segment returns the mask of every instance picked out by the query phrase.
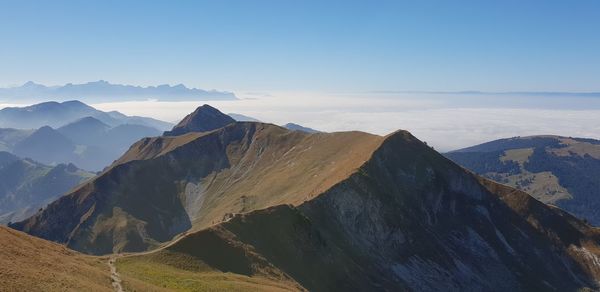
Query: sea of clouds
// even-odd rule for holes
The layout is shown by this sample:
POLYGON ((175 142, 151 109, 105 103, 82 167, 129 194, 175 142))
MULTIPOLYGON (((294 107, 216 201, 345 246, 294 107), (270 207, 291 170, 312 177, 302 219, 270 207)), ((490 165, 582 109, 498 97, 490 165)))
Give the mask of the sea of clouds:
MULTIPOLYGON (((596 98, 519 96, 401 93, 328 93, 291 92, 255 93, 236 93, 241 99, 233 101, 212 101, 208 103, 226 113, 236 113, 253 117, 262 121, 280 125, 291 122, 326 132, 357 130, 384 135, 399 129, 407 130, 439 151, 449 151, 500 138, 546 134, 580 137, 600 138, 600 103, 596 98)), ((102 110, 117 110, 129 115, 149 116, 166 121, 176 122, 205 102, 167 102, 152 100, 141 101, 102 103, 91 105, 102 110)))

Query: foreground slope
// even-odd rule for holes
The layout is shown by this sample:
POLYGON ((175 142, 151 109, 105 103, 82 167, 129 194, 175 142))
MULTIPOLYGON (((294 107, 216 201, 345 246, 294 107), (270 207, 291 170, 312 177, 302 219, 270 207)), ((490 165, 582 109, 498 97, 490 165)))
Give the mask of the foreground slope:
POLYGON ((570 212, 580 218, 584 218, 595 225, 600 225, 600 169, 600 140, 554 136, 532 136, 502 139, 444 154, 461 165, 483 176, 528 192, 536 198, 544 202, 554 204, 570 212))
POLYGON ((122 264, 128 268, 127 273, 138 279, 148 279, 149 273, 145 268, 156 258, 173 270, 200 275, 194 265, 242 276, 263 277, 288 283, 292 281, 311 291, 350 291, 397 290, 434 291, 461 290, 484 291, 572 291, 585 288, 596 289, 600 270, 598 254, 599 231, 558 209, 545 205, 522 192, 481 178, 459 167, 405 132, 398 132, 387 137, 371 156, 358 170, 310 200, 294 205, 281 205, 234 216, 229 220, 203 230, 188 234, 173 244, 153 253, 126 259, 122 264))
POLYGON ((70 194, 62 197, 31 218, 11 226, 37 236, 59 242, 77 250, 97 254, 125 251, 139 251, 154 247, 170 240, 176 235, 191 228, 201 229, 226 219, 235 213, 246 212, 280 204, 299 204, 326 190, 349 175, 367 159, 381 141, 383 137, 357 132, 322 134, 311 134, 290 131, 274 125, 245 122, 233 124, 211 132, 194 132, 179 136, 146 138, 133 145, 111 168, 70 194))
POLYGON ((15 230, 0 226, 0 275, 0 290, 5 291, 113 291, 108 268, 105 260, 80 254, 57 244, 33 237, 15 230))

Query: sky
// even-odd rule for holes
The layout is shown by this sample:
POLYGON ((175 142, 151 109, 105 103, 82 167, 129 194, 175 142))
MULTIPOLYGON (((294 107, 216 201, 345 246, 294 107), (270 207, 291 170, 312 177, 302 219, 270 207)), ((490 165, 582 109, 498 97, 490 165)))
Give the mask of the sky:
POLYGON ((29 80, 47 84, 79 83, 103 79, 118 83, 149 85, 168 83, 211 89, 230 90, 362 92, 400 90, 444 91, 478 90, 487 91, 599 91, 600 61, 600 2, 592 0, 564 1, 543 0, 463 1, 260 1, 61 1, 0 0, 0 85, 21 84, 29 80))
MULTIPOLYGON (((290 1, 286 0, 260 1, 111 1, 14 1, 0 0, 0 86, 16 86, 30 80, 51 86, 100 80, 133 85, 184 84, 189 87, 232 91, 241 99, 234 101, 210 102, 224 111, 244 114, 277 124, 294 122, 325 131, 358 130, 384 134, 404 128, 443 152, 503 137, 543 134, 600 138, 600 0, 561 1, 546 0, 460 1, 290 1), (596 92, 595 96, 557 95, 551 92, 596 92), (546 94, 492 94, 498 92, 550 92, 546 94), (458 91, 479 91, 483 94, 459 94, 458 91)), ((205 101, 171 102, 142 100, 134 102, 99 103, 95 107, 176 122, 205 101)))

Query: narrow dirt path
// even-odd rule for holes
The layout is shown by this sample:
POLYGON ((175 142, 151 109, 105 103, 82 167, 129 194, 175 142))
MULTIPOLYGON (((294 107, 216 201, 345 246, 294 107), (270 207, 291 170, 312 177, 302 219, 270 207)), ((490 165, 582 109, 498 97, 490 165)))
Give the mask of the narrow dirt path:
POLYGON ((111 278, 112 286, 116 292, 123 292, 123 289, 121 283, 122 282, 120 276, 117 271, 115 263, 116 261, 117 255, 111 255, 108 261, 109 268, 110 266, 111 278))

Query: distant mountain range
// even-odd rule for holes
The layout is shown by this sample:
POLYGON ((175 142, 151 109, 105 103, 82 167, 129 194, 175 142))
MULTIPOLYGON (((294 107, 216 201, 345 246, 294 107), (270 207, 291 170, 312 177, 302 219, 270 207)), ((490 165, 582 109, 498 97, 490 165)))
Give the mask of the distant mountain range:
POLYGON ((454 91, 415 91, 393 90, 380 90, 376 91, 371 91, 368 93, 383 94, 419 94, 452 95, 485 95, 508 96, 526 96, 549 97, 600 97, 600 92, 588 91, 590 92, 548 91, 480 91, 476 90, 454 91))
POLYGON ((230 92, 211 90, 205 90, 194 88, 189 88, 181 84, 173 86, 167 85, 150 86, 146 87, 129 85, 113 84, 103 80, 91 82, 81 84, 67 84, 63 86, 47 86, 29 81, 21 86, 6 88, 0 88, 0 98, 5 102, 14 102, 52 100, 63 101, 73 99, 82 100, 86 102, 103 102, 154 99, 169 101, 219 100, 227 100, 236 99, 236 96, 230 92))
POLYGON ((233 113, 229 113, 226 115, 228 115, 238 122, 245 122, 243 121, 252 122, 259 122, 261 121, 257 119, 252 117, 241 114, 233 113))
MULTIPOLYGON (((288 123, 282 126, 285 128, 294 131, 300 131, 308 133, 315 133, 320 132, 320 131, 294 123, 288 123)), ((242 122, 261 122, 261 121, 255 118, 248 116, 240 114, 232 113, 227 114, 235 120, 235 121, 242 122)))
POLYGON ((14 107, 0 110, 0 126, 12 128, 0 128, 0 150, 10 152, 22 158, 30 158, 45 164, 52 165, 63 163, 72 163, 84 169, 92 171, 98 171, 109 165, 129 148, 132 143, 144 137, 160 135, 163 130, 171 128, 172 124, 154 119, 143 117, 130 117, 117 112, 103 112, 78 101, 48 102, 20 108, 14 107))
POLYGON ((285 128, 294 131, 300 131, 308 133, 319 133, 320 131, 307 127, 302 126, 298 124, 292 123, 288 123, 282 126, 285 128))
POLYGON ((6 152, 0 152, 0 224, 5 224, 22 220, 34 214, 40 208, 53 201, 80 183, 94 176, 94 174, 82 170, 71 164, 60 164, 56 166, 48 166, 29 159, 21 159, 16 156, 6 152))
POLYGON ((109 165, 125 151, 134 142, 144 137, 157 136, 161 134, 157 129, 145 126, 128 124, 120 125, 112 128, 91 117, 79 120, 60 128, 56 129, 46 126, 40 128, 15 144, 12 150, 13 153, 21 157, 30 158, 51 165, 63 163, 72 163, 89 171, 98 171, 109 165))
MULTIPOLYGON (((126 153, 102 173, 50 204, 28 219, 11 224, 12 228, 91 254, 104 254, 156 250, 152 252, 128 255, 116 260, 126 285, 148 285, 143 290, 177 289, 206 289, 342 291, 547 291, 597 290, 600 277, 600 231, 562 210, 534 199, 526 193, 481 177, 459 166, 404 130, 381 136, 356 131, 313 134, 258 122, 229 122, 228 117, 212 107, 202 106, 189 115, 166 136, 144 138, 132 145, 126 153)), ((511 153, 513 159, 521 157, 520 153, 511 153)), ((102 125, 88 120, 100 130, 102 125)))
POLYGON ((127 116, 117 111, 105 112, 96 109, 84 103, 77 100, 60 102, 51 101, 23 107, 8 107, 0 110, 0 128, 30 129, 36 129, 45 126, 56 128, 60 127, 79 119, 87 117, 93 117, 112 127, 123 124, 137 124, 155 128, 162 131, 172 128, 172 124, 167 122, 145 117, 133 116, 127 116))
POLYGON ((554 136, 532 136, 528 137, 517 137, 497 140, 444 154, 459 164, 483 176, 525 191, 543 202, 554 204, 595 225, 600 227, 600 140, 554 136))

